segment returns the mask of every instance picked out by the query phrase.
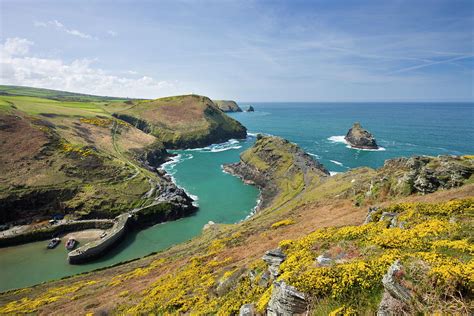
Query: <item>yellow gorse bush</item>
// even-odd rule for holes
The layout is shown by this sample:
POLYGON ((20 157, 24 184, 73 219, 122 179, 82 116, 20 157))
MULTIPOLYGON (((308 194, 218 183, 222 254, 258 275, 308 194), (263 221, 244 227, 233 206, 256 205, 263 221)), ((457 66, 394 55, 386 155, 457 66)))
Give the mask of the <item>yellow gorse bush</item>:
POLYGON ((272 228, 277 228, 282 226, 286 226, 290 225, 295 224, 295 221, 291 219, 287 219, 283 220, 276 222, 271 225, 272 228))
POLYGON ((36 311, 41 306, 55 302, 61 299, 70 294, 75 293, 85 287, 91 286, 97 283, 96 281, 90 281, 86 282, 78 282, 73 284, 69 286, 64 286, 51 289, 35 298, 31 298, 25 297, 20 300, 11 302, 5 305, 0 307, 0 313, 5 314, 32 313, 36 311))
MULTIPOLYGON (((279 245, 287 256, 280 268, 280 279, 302 291, 311 299, 330 299, 344 306, 331 312, 332 315, 352 315, 357 311, 356 302, 362 293, 381 293, 381 280, 390 265, 397 259, 407 263, 423 262, 427 269, 424 275, 429 281, 431 287, 438 287, 447 293, 452 289, 473 295, 474 281, 474 267, 472 238, 472 222, 474 202, 473 198, 433 204, 407 203, 395 205, 380 211, 397 213, 397 223, 404 222, 403 227, 387 228, 387 222, 373 222, 359 226, 334 227, 319 229, 297 240, 282 240, 279 245), (342 255, 341 259, 333 258, 332 264, 324 265, 318 264, 316 257, 337 248, 342 255), (357 249, 348 255, 351 249, 357 249)), ((228 315, 237 313, 241 305, 254 302, 258 311, 264 311, 270 299, 272 291, 271 282, 260 282, 267 267, 265 263, 259 259, 247 264, 246 270, 234 263, 234 259, 223 253, 242 239, 242 234, 236 233, 229 237, 213 240, 204 254, 190 258, 184 263, 175 267, 170 261, 156 260, 149 265, 116 276, 109 281, 108 286, 117 286, 123 282, 155 273, 152 269, 157 269, 157 279, 137 296, 133 294, 132 299, 140 299, 131 306, 119 306, 118 310, 126 314, 154 313, 159 314, 179 313, 228 315), (229 288, 225 292, 216 291, 223 283, 229 288), (163 272, 162 267, 168 267, 163 272)), ((34 312, 41 306, 53 303, 93 283, 76 283, 68 287, 59 287, 33 298, 25 298, 8 304, 0 308, 0 313, 34 312)), ((123 296, 130 295, 122 290, 123 296)))

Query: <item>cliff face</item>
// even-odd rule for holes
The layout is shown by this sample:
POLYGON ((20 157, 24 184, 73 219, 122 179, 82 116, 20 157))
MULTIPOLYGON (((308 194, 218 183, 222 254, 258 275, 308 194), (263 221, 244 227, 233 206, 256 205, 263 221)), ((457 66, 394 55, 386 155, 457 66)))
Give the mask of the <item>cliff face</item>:
POLYGON ((349 144, 352 148, 369 149, 379 149, 375 139, 371 133, 364 129, 358 122, 354 124, 345 137, 345 139, 349 144))
POLYGON ((129 123, 145 132, 154 136, 160 140, 164 144, 166 148, 190 148, 201 147, 216 143, 224 142, 232 138, 246 138, 246 128, 237 121, 228 116, 219 109, 209 98, 195 95, 186 95, 143 101, 133 101, 131 106, 124 110, 116 111, 114 116, 129 123))
POLYGON ((233 164, 224 165, 224 170, 240 177, 245 181, 256 185, 260 188, 262 197, 260 207, 264 208, 270 205, 274 202, 279 203, 284 203, 283 196, 300 194, 307 187, 321 178, 329 176, 329 173, 324 166, 307 154, 298 146, 282 138, 270 136, 263 136, 259 135, 254 146, 241 154, 240 162, 233 164))
POLYGON ((227 100, 213 100, 214 103, 224 112, 242 112, 242 110, 235 101, 227 100))

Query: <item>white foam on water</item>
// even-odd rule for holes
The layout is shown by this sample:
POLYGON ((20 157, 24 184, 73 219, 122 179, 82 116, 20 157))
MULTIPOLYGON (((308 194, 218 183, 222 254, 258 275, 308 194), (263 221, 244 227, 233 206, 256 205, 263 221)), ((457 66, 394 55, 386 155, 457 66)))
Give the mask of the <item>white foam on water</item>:
POLYGON ((215 148, 210 150, 210 152, 220 152, 229 150, 238 149, 242 148, 242 146, 232 146, 234 147, 221 148, 215 149, 215 148))
POLYGON ((347 141, 345 140, 344 136, 332 136, 326 139, 333 143, 342 143, 346 144, 346 147, 351 149, 363 151, 384 151, 387 149, 383 147, 379 147, 378 149, 364 149, 351 147, 347 141))
POLYGON ((342 172, 330 171, 329 170, 330 176, 333 176, 340 173, 342 172))
POLYGON ((360 151, 384 151, 387 149, 383 147, 380 147, 376 149, 368 149, 354 148, 349 145, 345 147, 360 151))
POLYGON ((346 140, 345 141, 345 136, 344 135, 340 136, 332 136, 326 139, 334 143, 341 143, 348 144, 346 140))
POLYGON ((337 165, 342 166, 343 166, 343 163, 339 162, 340 161, 331 160, 329 161, 337 165))
POLYGON ((308 154, 316 158, 317 159, 321 159, 321 157, 319 155, 308 152, 307 151, 308 154))
POLYGON ((241 144, 238 140, 234 139, 230 139, 229 141, 222 143, 218 144, 214 144, 204 147, 200 148, 196 148, 187 150, 188 151, 197 151, 203 153, 212 153, 221 152, 229 150, 233 150, 242 148, 243 147, 237 144, 241 144))

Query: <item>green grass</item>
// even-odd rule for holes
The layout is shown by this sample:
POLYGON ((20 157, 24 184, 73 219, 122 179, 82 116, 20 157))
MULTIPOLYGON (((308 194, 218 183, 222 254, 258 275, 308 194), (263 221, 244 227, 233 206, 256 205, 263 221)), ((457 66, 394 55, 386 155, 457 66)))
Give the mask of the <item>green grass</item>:
POLYGON ((115 97, 99 96, 77 93, 55 90, 38 88, 18 86, 0 85, 0 94, 11 96, 24 96, 45 98, 63 101, 95 102, 105 102, 122 101, 129 100, 126 98, 119 98, 115 97))
POLYGON ((30 115, 49 114, 68 116, 85 116, 87 117, 100 115, 109 116, 111 115, 102 108, 103 104, 102 102, 71 102, 73 101, 64 102, 42 98, 25 96, 5 96, 0 95, 0 106, 6 108, 9 106, 14 105, 17 109, 30 115))

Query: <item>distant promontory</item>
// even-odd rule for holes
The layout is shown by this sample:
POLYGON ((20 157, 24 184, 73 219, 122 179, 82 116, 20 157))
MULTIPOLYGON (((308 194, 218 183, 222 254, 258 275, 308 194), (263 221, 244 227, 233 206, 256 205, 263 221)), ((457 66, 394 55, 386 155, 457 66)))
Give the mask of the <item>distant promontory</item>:
POLYGON ((220 109, 224 112, 242 112, 242 110, 235 101, 229 100, 213 100, 213 101, 218 107, 220 109))

